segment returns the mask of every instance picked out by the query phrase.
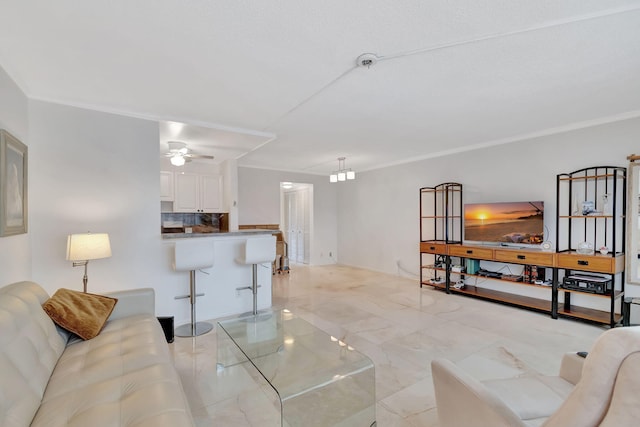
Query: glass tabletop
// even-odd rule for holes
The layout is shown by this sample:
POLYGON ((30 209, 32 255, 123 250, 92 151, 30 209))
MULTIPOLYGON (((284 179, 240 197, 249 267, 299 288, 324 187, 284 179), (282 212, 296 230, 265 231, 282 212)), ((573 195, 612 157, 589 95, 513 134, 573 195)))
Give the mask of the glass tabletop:
POLYGON ((222 368, 249 361, 256 368, 277 394, 281 407, 282 425, 293 426, 375 426, 375 379, 374 366, 370 359, 345 342, 333 337, 285 309, 271 311, 218 322, 218 366, 222 368))

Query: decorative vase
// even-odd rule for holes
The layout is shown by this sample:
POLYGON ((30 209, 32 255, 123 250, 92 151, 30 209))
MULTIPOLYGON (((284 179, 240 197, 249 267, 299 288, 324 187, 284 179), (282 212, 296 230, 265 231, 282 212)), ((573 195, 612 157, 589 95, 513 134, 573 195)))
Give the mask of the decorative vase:
POLYGON ((576 248, 577 253, 584 255, 589 255, 593 254, 594 250, 593 245, 590 243, 585 241, 579 244, 578 243, 577 250, 576 248))

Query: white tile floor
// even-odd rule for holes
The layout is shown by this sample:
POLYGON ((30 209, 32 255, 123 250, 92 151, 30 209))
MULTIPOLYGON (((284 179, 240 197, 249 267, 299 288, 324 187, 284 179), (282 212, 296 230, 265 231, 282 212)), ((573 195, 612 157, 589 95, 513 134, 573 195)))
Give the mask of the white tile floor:
MULTIPOLYGON (((338 337, 372 359, 376 367, 377 427, 438 426, 430 367, 430 361, 437 357, 446 357, 479 379, 526 375, 532 371, 553 376, 558 371, 562 354, 567 351, 589 350, 594 340, 606 328, 576 321, 563 319, 553 320, 547 315, 434 290, 428 287, 420 288, 416 279, 403 278, 344 266, 294 266, 290 274, 274 275, 273 302, 275 307, 288 309, 331 335, 338 337)), ((279 417, 271 402, 273 394, 250 368, 236 367, 216 372, 216 329, 211 333, 195 338, 176 338, 171 348, 198 426, 260 427, 279 426, 279 417)))

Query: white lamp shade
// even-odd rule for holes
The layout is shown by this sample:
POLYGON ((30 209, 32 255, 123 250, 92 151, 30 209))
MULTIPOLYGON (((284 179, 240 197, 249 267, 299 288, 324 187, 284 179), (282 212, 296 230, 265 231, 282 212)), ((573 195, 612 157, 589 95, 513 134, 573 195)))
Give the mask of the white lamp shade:
POLYGON ((238 259, 238 262, 245 264, 255 264, 270 263, 274 261, 276 257, 276 236, 269 236, 267 237, 256 237, 248 238, 246 242, 244 256, 238 259))
POLYGON ((330 177, 330 182, 332 183, 336 183, 338 180, 338 175, 336 174, 331 174, 330 177))
POLYGON ((214 263, 214 247, 213 242, 199 241, 195 241, 191 239, 175 242, 173 268, 176 271, 187 271, 196 270, 213 267, 214 263))
POLYGON ((81 261, 105 258, 111 257, 111 251, 109 237, 107 233, 86 233, 84 234, 73 234, 68 236, 67 245, 67 255, 66 259, 72 261, 81 261))
POLYGON ((355 172, 350 170, 346 172, 346 176, 347 180, 354 180, 355 178, 355 172))
POLYGON ((338 181, 345 181, 346 179, 346 173, 344 172, 339 172, 337 177, 338 179, 338 181))

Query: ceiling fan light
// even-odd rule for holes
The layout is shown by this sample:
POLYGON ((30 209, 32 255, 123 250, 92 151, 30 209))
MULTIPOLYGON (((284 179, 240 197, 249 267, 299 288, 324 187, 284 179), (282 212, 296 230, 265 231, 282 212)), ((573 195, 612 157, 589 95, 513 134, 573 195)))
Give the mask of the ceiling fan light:
POLYGON ((351 170, 350 170, 346 172, 346 179, 349 180, 354 180, 355 178, 355 172, 351 170))
POLYGON ((338 175, 334 173, 333 172, 330 176, 330 183, 336 183, 338 180, 338 175))
POLYGON ((175 155, 170 158, 170 160, 171 164, 175 166, 182 166, 185 164, 185 160, 183 156, 181 155, 175 155))
POLYGON ((339 182, 340 181, 345 181, 346 179, 346 173, 342 171, 339 171, 337 177, 339 182))

